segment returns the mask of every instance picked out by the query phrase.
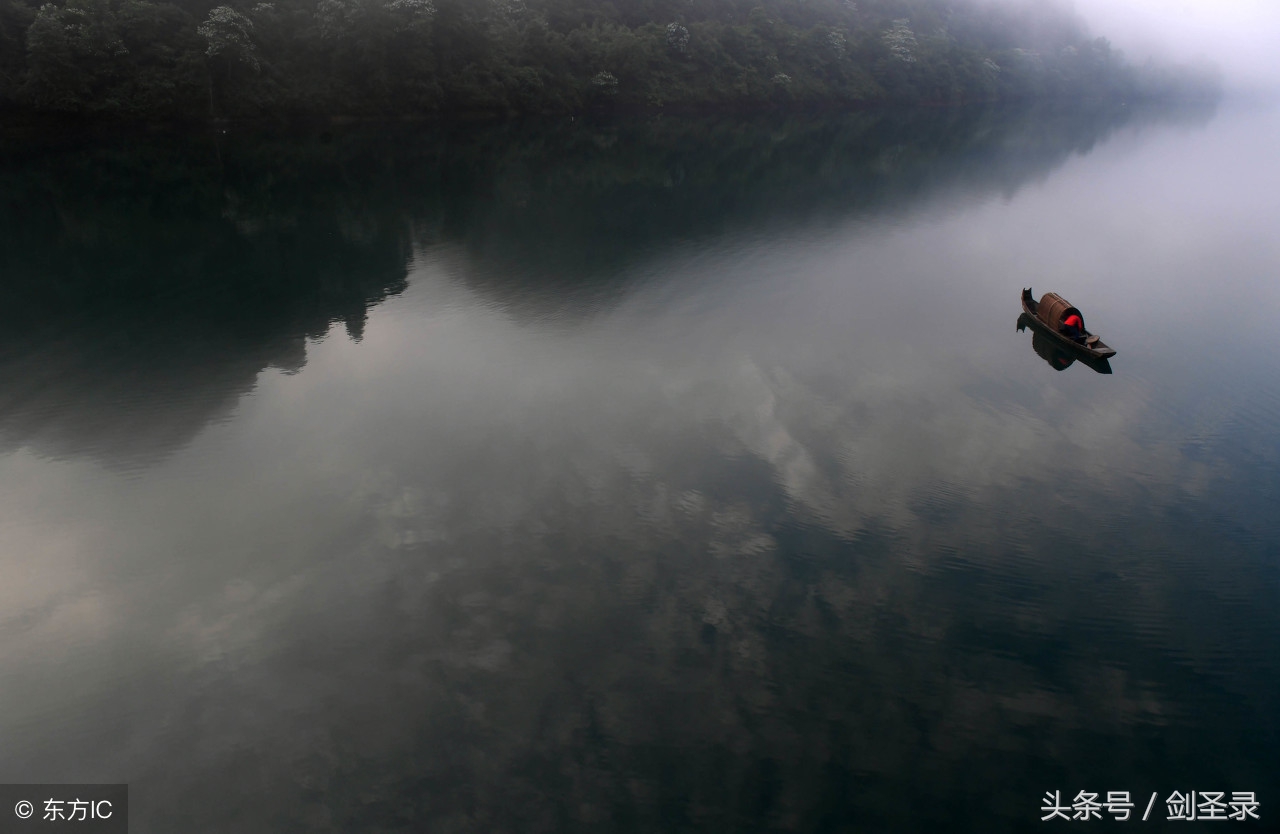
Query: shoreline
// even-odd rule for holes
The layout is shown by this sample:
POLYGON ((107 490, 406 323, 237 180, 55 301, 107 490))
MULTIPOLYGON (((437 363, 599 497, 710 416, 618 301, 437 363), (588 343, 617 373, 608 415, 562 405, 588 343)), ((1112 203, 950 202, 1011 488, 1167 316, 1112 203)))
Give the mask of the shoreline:
POLYGON ((735 104, 714 107, 690 105, 604 106, 571 111, 519 111, 487 109, 364 114, 295 112, 246 117, 147 119, 104 114, 68 113, 0 107, 0 140, 43 139, 62 134, 78 137, 147 134, 192 134, 229 129, 302 131, 385 125, 421 125, 443 128, 478 125, 487 126, 563 120, 591 122, 653 118, 793 116, 829 116, 846 114, 966 111, 976 108, 1049 110, 1108 107, 1216 107, 1231 96, 1219 95, 1211 97, 1030 97, 927 102, 915 101, 835 101, 823 104, 763 102, 751 105, 735 104))

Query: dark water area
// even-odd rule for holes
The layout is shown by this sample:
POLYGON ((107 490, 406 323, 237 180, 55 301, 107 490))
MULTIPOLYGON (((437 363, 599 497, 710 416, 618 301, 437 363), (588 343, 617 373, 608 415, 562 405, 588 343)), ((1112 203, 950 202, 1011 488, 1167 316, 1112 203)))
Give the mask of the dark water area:
POLYGON ((1260 819, 1224 825, 1266 831, 1280 795, 1280 530, 1279 239, 1280 113, 1225 105, 1217 109, 963 109, 767 119, 678 119, 131 136, 0 137, 0 781, 130 783, 131 831, 1018 831, 1043 828, 1045 793, 1130 791, 1137 818, 1156 791, 1149 827, 1200 825, 1167 819, 1172 791, 1253 792, 1260 819), (1026 286, 1067 296, 1118 354, 1105 370, 1061 354, 1018 319, 1026 286))

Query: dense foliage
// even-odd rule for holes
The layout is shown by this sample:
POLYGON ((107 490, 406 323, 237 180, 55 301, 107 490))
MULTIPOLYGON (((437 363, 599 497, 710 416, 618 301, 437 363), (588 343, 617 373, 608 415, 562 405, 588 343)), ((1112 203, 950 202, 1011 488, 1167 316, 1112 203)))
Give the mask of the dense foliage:
POLYGON ((1077 16, 1045 0, 1010 5, 981 0, 600 0, 282 0, 216 5, 214 0, 0 0, 0 104, 49 111, 171 118, 232 117, 318 113, 334 115, 412 115, 435 112, 573 112, 595 107, 647 108, 766 107, 886 102, 951 103, 1037 97, 1132 97, 1211 92, 1212 83, 1187 72, 1129 67, 1104 38, 1092 38, 1077 16))

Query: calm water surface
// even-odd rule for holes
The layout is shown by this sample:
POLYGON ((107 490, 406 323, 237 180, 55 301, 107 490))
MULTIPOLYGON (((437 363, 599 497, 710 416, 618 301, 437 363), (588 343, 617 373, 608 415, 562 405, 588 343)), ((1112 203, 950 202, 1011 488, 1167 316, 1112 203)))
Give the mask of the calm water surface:
POLYGON ((1130 791, 1139 812, 1156 790, 1155 829, 1171 791, 1255 791, 1263 830, 1280 812, 1280 374, 1279 115, 1224 106, 1215 111, 957 112, 741 122, 676 120, 183 138, 4 139, 0 167, 0 782, 130 782, 134 832, 1040 831, 1044 792, 1130 791), (1063 293, 1118 352, 1109 375, 1041 356, 1017 325, 1021 287, 1063 293))

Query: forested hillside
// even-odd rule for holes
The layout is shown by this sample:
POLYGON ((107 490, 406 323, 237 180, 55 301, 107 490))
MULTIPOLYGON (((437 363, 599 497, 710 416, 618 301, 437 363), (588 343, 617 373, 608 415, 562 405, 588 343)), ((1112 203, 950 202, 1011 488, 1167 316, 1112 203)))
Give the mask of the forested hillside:
POLYGON ((942 104, 1027 98, 1160 97, 1213 94, 1212 79, 1181 70, 1133 66, 1064 7, 1042 0, 1010 4, 976 0, 385 0, 282 0, 214 5, 218 0, 0 0, 0 108, 154 119, 232 118, 294 115, 411 116, 435 113, 564 113, 596 108, 748 108, 858 105, 891 102, 942 104))

